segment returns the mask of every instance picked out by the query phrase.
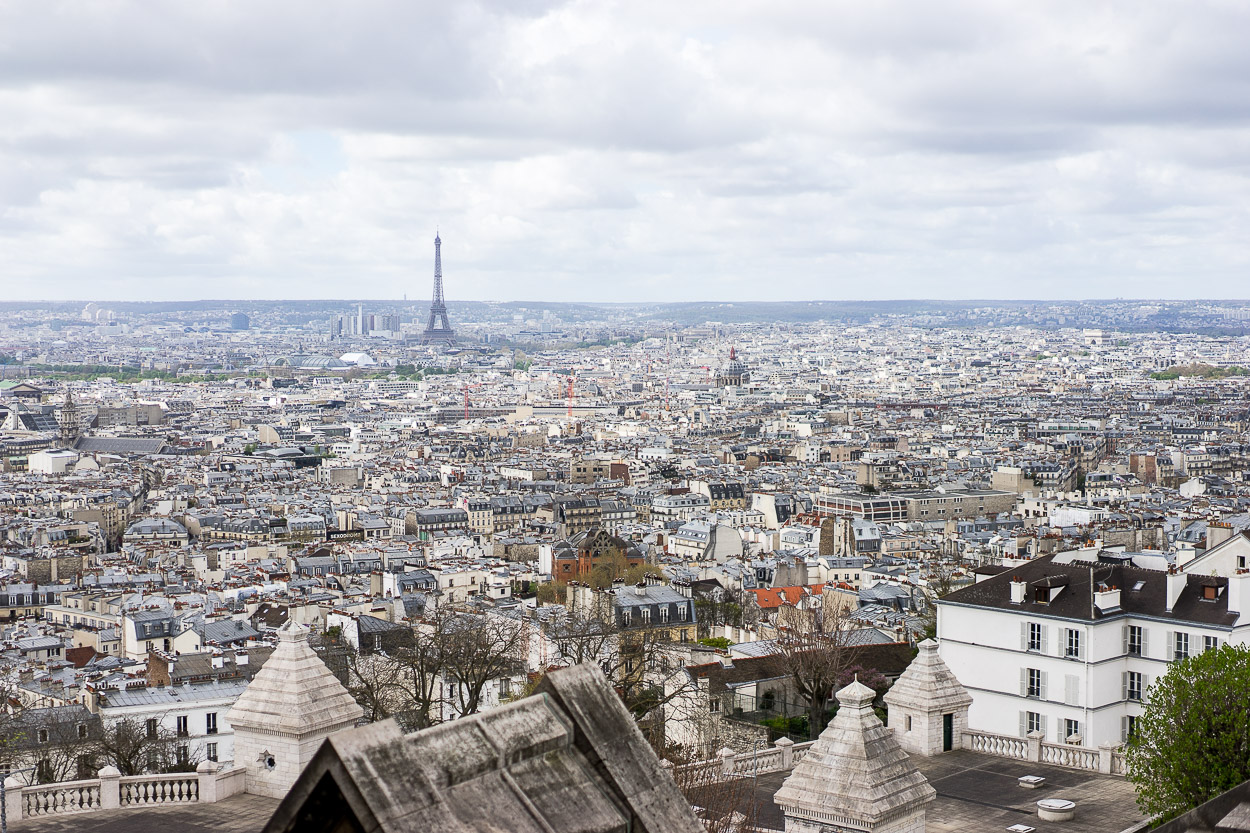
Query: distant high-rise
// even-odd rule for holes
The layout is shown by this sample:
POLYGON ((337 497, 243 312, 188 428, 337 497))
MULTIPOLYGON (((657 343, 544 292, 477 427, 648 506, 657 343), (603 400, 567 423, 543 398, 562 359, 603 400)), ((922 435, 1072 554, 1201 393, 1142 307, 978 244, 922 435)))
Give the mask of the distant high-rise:
POLYGON ((443 283, 441 268, 441 241, 436 232, 435 245, 435 269, 433 298, 429 313, 427 326, 421 337, 421 344, 433 344, 440 343, 455 344, 455 332, 450 326, 444 298, 443 283))
POLYGON ((230 316, 230 328, 237 331, 242 330, 248 330, 250 327, 250 320, 249 316, 241 312, 236 312, 230 316))

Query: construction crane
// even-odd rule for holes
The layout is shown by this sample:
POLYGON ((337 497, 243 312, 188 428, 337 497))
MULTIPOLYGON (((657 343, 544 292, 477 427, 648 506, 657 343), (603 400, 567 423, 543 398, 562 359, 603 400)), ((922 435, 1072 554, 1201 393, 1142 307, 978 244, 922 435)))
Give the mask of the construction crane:
POLYGON ((472 389, 482 387, 481 383, 474 383, 472 384, 467 384, 462 387, 464 398, 464 420, 469 420, 469 391, 472 389))
POLYGON ((567 416, 571 418, 572 416, 572 406, 574 391, 574 377, 571 373, 568 380, 567 393, 567 416))

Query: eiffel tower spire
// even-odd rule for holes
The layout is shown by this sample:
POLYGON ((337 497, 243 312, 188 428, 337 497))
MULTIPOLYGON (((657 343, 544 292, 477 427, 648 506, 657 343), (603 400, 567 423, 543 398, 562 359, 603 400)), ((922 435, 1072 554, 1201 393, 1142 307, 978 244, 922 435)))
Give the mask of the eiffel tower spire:
POLYGON ((421 344, 427 344, 442 343, 450 345, 455 343, 455 332, 450 326, 445 302, 441 262, 441 240, 436 230, 436 236, 434 241, 435 249, 435 269, 433 298, 430 308, 427 326, 421 338, 421 344))

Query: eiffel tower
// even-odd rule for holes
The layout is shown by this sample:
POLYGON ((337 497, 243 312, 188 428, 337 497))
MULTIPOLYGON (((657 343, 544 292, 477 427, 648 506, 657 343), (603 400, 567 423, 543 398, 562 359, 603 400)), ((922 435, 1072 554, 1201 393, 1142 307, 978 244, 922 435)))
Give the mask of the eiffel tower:
POLYGON ((444 297, 441 264, 441 240, 436 232, 435 242, 435 270, 433 300, 430 308, 427 326, 420 340, 420 344, 444 344, 451 345, 455 344, 455 332, 450 326, 444 297))

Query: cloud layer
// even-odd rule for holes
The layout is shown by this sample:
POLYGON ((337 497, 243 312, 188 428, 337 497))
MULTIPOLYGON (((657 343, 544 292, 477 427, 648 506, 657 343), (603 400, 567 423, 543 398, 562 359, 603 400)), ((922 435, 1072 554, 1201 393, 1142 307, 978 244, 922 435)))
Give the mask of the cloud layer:
POLYGON ((1232 2, 830 2, 705 0, 604 2, 287 2, 152 3, 122 0, 16 0, 0 6, 0 278, 9 298, 424 297, 430 286, 433 229, 441 230, 449 297, 480 299, 661 300, 937 297, 1247 297, 1250 248, 1246 198, 1250 173, 1250 5, 1232 2))

